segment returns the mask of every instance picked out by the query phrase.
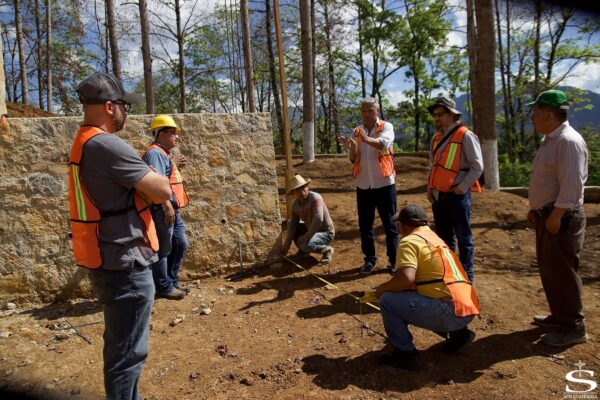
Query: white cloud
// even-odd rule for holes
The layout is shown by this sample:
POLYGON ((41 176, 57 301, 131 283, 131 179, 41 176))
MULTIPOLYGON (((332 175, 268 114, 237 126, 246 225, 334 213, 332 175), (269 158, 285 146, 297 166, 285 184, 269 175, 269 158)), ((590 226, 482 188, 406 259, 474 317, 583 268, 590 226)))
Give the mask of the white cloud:
POLYGON ((565 85, 571 86, 600 93, 600 63, 590 63, 588 64, 581 64, 576 67, 575 68, 571 76, 567 78, 564 82, 565 85))

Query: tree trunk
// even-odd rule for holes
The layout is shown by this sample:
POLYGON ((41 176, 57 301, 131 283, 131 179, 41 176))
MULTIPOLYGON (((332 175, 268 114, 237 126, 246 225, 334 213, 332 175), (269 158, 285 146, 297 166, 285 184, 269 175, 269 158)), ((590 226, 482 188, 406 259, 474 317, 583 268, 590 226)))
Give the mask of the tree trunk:
POLYGON ((276 72, 275 56, 274 55, 272 39, 272 33, 271 22, 272 20, 270 0, 265 0, 266 16, 267 49, 269 61, 269 69, 272 91, 275 105, 275 109, 279 132, 280 132, 281 143, 284 144, 284 137, 283 118, 282 114, 281 103, 277 81, 276 72))
POLYGON ((45 6, 46 8, 46 72, 47 103, 47 111, 51 113, 53 112, 53 91, 51 54, 52 32, 52 23, 51 0, 46 0, 45 6))
POLYGON ((22 94, 21 99, 23 104, 28 104, 28 81, 26 65, 26 60, 23 41, 24 39, 23 37, 22 24, 20 12, 20 0, 14 0, 15 14, 16 38, 17 38, 19 58, 20 69, 21 83, 21 90, 22 94))
POLYGON ((5 96, 6 90, 6 86, 4 64, 4 60, 3 41, 2 34, 3 28, 0 24, 0 54, 2 54, 2 57, 0 57, 0 117, 1 117, 7 114, 6 100, 5 96))
POLYGON ((147 11, 147 0, 139 0, 139 10, 141 30, 142 51, 144 76, 144 83, 146 106, 146 113, 151 114, 155 114, 154 107, 153 78, 152 73, 152 62, 149 35, 149 25, 147 11))
POLYGON ((335 138, 340 135, 340 122, 336 90, 336 84, 334 68, 334 60, 332 51, 331 34, 332 27, 329 15, 329 0, 324 0, 323 2, 325 26, 325 30, 328 71, 329 113, 333 127, 334 142, 336 143, 336 152, 341 153, 341 147, 339 143, 335 138))
POLYGON ((468 42, 469 57, 470 61, 475 60, 474 64, 470 63, 473 112, 473 125, 475 133, 479 135, 481 142, 486 180, 486 187, 494 191, 499 190, 499 182, 497 148, 497 140, 495 132, 495 89, 494 78, 495 70, 494 21, 492 0, 477 0, 474 5, 472 0, 467 0, 468 42))
POLYGON ((106 9, 107 13, 107 23, 108 33, 110 44, 111 56, 113 68, 113 73, 120 81, 121 77, 121 69, 119 49, 117 38, 116 25, 114 2, 113 0, 105 0, 106 9))
POLYGON ((315 103, 314 94, 314 84, 313 67, 312 63, 313 57, 312 41, 310 0, 300 0, 301 45, 302 60, 303 94, 303 162, 314 162, 314 107, 315 103))
POLYGON ((39 0, 35 0, 34 5, 36 36, 37 75, 38 87, 38 98, 39 108, 43 110, 44 109, 43 92, 44 90, 43 75, 42 48, 41 24, 40 19, 40 13, 39 0))
POLYGON ((420 130, 420 103, 419 99, 420 85, 420 79, 417 70, 415 61, 415 68, 413 68, 414 90, 415 93, 413 101, 414 107, 415 131, 415 152, 419 152, 420 130))
POLYGON ((246 79, 246 85, 248 104, 248 112, 252 113, 256 112, 256 105, 254 91, 253 69, 252 56, 250 37, 250 31, 248 15, 248 0, 240 0, 240 7, 242 27, 243 45, 244 60, 246 79))
POLYGON ((366 90, 365 73, 363 53, 362 38, 361 39, 362 29, 362 12, 359 4, 358 9, 358 40, 359 48, 358 59, 361 81, 361 88, 362 98, 366 98, 366 90))
POLYGON ((181 9, 180 0, 175 0, 176 26, 177 33, 178 53, 178 64, 179 86, 179 94, 180 98, 179 105, 179 113, 186 113, 186 92, 185 75, 184 52, 184 43, 185 39, 182 32, 181 19, 181 9))
POLYGON ((508 94, 505 63, 504 58, 504 52, 503 48, 499 0, 495 0, 496 25, 497 33, 497 42, 499 59, 499 63, 503 98, 504 126, 506 137, 507 151, 510 162, 515 162, 514 142, 513 133, 510 128, 511 126, 510 121, 511 117, 509 113, 509 107, 510 101, 508 94))

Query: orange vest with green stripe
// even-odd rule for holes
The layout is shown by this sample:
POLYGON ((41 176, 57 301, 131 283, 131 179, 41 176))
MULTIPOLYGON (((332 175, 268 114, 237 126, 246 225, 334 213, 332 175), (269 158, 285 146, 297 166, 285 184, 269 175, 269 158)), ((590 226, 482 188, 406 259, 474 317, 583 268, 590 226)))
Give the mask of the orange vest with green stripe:
POLYGON ((169 177, 170 184, 176 201, 176 208, 182 208, 187 206, 189 202, 188 196, 184 188, 183 183, 183 178, 176 165, 172 158, 171 154, 167 152, 164 148, 154 143, 146 148, 146 152, 152 149, 157 149, 161 151, 170 161, 171 169, 171 173, 169 177))
MULTIPOLYGON (((393 151, 386 148, 380 151, 379 158, 379 168, 383 177, 388 177, 395 173, 395 170, 393 156, 393 151)), ((356 141, 356 151, 357 155, 353 167, 353 176, 355 179, 358 175, 360 168, 361 153, 360 152, 360 144, 362 136, 360 130, 363 129, 359 126, 354 129, 354 137, 356 141)), ((383 130, 385 122, 383 120, 379 120, 376 125, 375 133, 373 137, 378 138, 383 130)))
POLYGON ((415 282, 416 286, 443 282, 450 292, 452 297, 455 315, 458 317, 464 317, 472 315, 479 315, 480 309, 478 299, 474 289, 469 280, 459 259, 454 252, 450 250, 443 240, 430 230, 424 230, 417 233, 410 233, 424 239, 430 248, 438 253, 441 258, 444 270, 442 279, 438 279, 427 281, 415 282))
MULTIPOLYGON (((80 165, 83 155, 83 149, 86 142, 98 134, 108 134, 101 129, 93 126, 81 126, 73 142, 69 158, 69 186, 68 199, 72 234, 73 252, 77 265, 91 269, 96 269, 102 266, 103 262, 101 252, 99 238, 99 225, 103 214, 94 204, 83 184, 80 174, 80 165)), ((145 226, 145 236, 147 244, 156 252, 159 246, 154 224, 148 206, 136 192, 134 196, 134 205, 127 209, 108 212, 111 216, 125 213, 132 209, 136 209, 145 226)))
MULTIPOLYGON (((431 152, 433 156, 433 165, 430 172, 428 183, 429 189, 435 189, 441 192, 451 192, 456 178, 460 172, 461 154, 463 139, 468 130, 466 126, 460 125, 451 136, 443 150, 437 148, 442 138, 442 134, 438 131, 433 139, 431 147, 431 152)), ((476 192, 481 192, 481 186, 477 180, 470 189, 476 192)))

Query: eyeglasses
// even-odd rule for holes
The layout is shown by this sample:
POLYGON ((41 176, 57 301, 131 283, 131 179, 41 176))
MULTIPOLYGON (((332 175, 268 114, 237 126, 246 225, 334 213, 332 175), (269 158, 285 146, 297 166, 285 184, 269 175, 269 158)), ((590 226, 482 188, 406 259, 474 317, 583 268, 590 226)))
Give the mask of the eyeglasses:
POLYGON ((116 104, 123 105, 126 112, 130 112, 129 111, 131 107, 131 104, 123 101, 121 100, 112 101, 112 103, 116 104))

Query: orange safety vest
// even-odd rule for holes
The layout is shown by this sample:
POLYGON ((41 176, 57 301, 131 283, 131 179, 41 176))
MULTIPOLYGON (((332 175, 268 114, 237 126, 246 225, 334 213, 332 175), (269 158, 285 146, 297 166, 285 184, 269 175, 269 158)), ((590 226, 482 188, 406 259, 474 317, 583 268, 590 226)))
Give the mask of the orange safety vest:
POLYGON ((80 174, 80 163, 83 156, 83 149, 86 142, 98 134, 108 134, 104 130, 90 125, 81 126, 73 142, 69 158, 69 189, 68 196, 70 217, 72 233, 73 252, 77 265, 91 269, 97 269, 103 264, 99 240, 99 226, 102 216, 124 214, 134 207, 145 225, 145 238, 148 245, 156 252, 159 246, 155 228, 148 206, 136 192, 134 196, 134 206, 114 212, 102 213, 95 205, 84 186, 80 174))
POLYGON ((186 207, 188 205, 189 201, 187 193, 184 188, 183 183, 183 178, 176 165, 172 158, 171 154, 167 152, 164 148, 155 143, 147 147, 145 152, 155 148, 160 150, 170 161, 171 167, 171 173, 169 177, 170 184, 174 195, 175 195, 176 204, 175 205, 177 209, 186 207))
MULTIPOLYGON (((379 168, 383 177, 388 177, 395 173, 394 161, 393 158, 394 154, 392 149, 389 150, 386 148, 380 151, 379 160, 379 168)), ((356 140, 356 148, 357 156, 353 166, 353 177, 357 178, 360 168, 360 161, 361 157, 360 148, 360 144, 362 136, 360 132, 361 126, 357 126, 354 131, 354 136, 356 140)), ((374 138, 378 138, 383 130, 385 121, 379 120, 376 125, 374 136, 374 138)))
POLYGON ((428 280, 430 281, 415 282, 416 286, 443 282, 450 292, 453 300, 455 316, 460 317, 464 317, 472 315, 479 315, 480 309, 478 299, 474 289, 468 278, 460 261, 456 254, 450 250, 443 240, 436 235, 433 231, 427 230, 416 233, 411 233, 426 241, 430 248, 438 253, 441 258, 444 270, 442 279, 428 280))
MULTIPOLYGON (((431 152, 433 156, 433 164, 429 176, 428 185, 430 189, 435 189, 441 192, 450 192, 460 171, 461 154, 463 139, 468 129, 463 125, 459 125, 449 139, 449 142, 441 152, 438 147, 443 135, 438 131, 435 135, 431 147, 431 152)), ((481 193, 482 189, 477 179, 470 189, 475 192, 481 193)))

